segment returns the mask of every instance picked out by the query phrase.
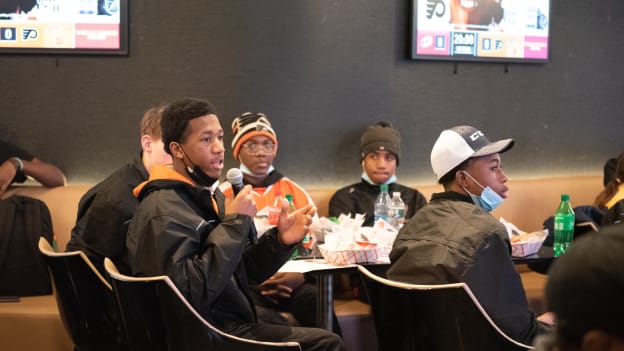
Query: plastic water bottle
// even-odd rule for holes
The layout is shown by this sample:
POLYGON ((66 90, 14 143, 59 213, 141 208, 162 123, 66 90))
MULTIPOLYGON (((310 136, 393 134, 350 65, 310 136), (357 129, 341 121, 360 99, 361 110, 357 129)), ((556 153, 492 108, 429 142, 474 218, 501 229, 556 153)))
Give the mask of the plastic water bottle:
POLYGON ((405 213, 405 203, 402 201, 400 192, 393 192, 392 197, 388 211, 388 216, 390 223, 395 229, 399 230, 402 226, 404 221, 405 213))
POLYGON ((380 187, 380 193, 375 201, 374 208, 374 222, 377 222, 380 218, 387 222, 390 223, 388 215, 391 200, 388 191, 388 185, 383 183, 380 187))
POLYGON ((569 200, 569 194, 561 194, 561 201, 554 215, 554 234, 555 238, 553 247, 555 256, 559 256, 564 253, 571 244, 573 239, 575 224, 575 214, 569 200))

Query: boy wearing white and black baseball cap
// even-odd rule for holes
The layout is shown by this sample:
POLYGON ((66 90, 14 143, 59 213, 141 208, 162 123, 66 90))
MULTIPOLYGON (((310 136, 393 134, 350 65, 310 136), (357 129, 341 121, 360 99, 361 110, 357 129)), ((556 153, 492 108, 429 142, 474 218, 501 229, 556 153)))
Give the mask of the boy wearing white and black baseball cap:
POLYGON ((433 170, 438 180, 454 168, 470 158, 485 156, 497 153, 503 153, 511 149, 514 144, 514 140, 510 139, 505 139, 493 142, 489 141, 482 131, 470 126, 458 126, 443 131, 438 138, 433 147, 431 154, 431 162, 433 170))
MULTIPOLYGON (((527 344, 531 343, 536 334, 550 329, 546 324, 540 323, 529 309, 523 286, 510 254, 510 248, 506 229, 490 212, 507 197, 507 179, 502 169, 500 154, 512 148, 514 143, 512 138, 491 142, 480 129, 469 126, 458 126, 442 131, 432 148, 431 163, 438 182, 444 186, 444 192, 433 194, 429 203, 419 211, 399 233, 390 254, 391 266, 387 273, 389 279, 418 284, 440 284, 462 282, 467 283, 488 314, 505 333, 517 341, 527 344)), ((546 322, 553 317, 547 313, 542 319, 546 322)))

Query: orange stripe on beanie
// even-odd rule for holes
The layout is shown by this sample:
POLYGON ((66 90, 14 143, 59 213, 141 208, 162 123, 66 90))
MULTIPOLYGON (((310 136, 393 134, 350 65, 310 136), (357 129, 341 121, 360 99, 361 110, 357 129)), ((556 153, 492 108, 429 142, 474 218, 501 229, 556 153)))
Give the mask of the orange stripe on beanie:
POLYGON ((267 117, 262 113, 246 112, 235 118, 232 124, 233 139, 231 144, 233 149, 233 155, 237 160, 242 145, 248 140, 259 135, 265 136, 272 140, 276 145, 278 144, 276 135, 267 117))

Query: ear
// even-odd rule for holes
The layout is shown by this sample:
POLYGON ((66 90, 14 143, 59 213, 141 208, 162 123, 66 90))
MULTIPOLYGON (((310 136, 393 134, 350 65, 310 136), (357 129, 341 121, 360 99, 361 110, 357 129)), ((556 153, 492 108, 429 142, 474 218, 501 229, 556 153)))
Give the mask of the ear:
POLYGON ((169 145, 169 148, 171 152, 173 158, 179 159, 183 159, 184 157, 184 153, 180 144, 172 141, 169 145))
POLYGON ((617 342, 614 338, 603 331, 597 330, 590 330, 584 334, 581 343, 581 351, 599 351, 618 350, 622 350, 617 348, 617 342))
POLYGON ((464 188, 467 188, 469 185, 469 183, 466 175, 463 170, 460 170, 455 173, 455 180, 457 184, 464 188))
POLYGON ((141 146, 143 151, 146 152, 150 153, 151 151, 151 138, 149 135, 145 134, 146 135, 142 135, 141 140, 141 146))

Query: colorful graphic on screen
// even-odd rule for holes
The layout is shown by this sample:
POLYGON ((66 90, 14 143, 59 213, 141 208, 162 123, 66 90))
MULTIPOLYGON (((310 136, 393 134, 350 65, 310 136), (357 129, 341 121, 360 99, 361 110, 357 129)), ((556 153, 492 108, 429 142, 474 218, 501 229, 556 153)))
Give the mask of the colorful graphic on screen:
POLYGON ((0 0, 0 49, 10 48, 21 49, 59 49, 108 50, 123 50, 120 0, 13 0, 9 1, 0 0))
POLYGON ((548 60, 550 4, 550 0, 413 0, 412 37, 412 58, 416 59, 421 58, 459 60, 483 60, 539 61, 544 62, 548 60))

